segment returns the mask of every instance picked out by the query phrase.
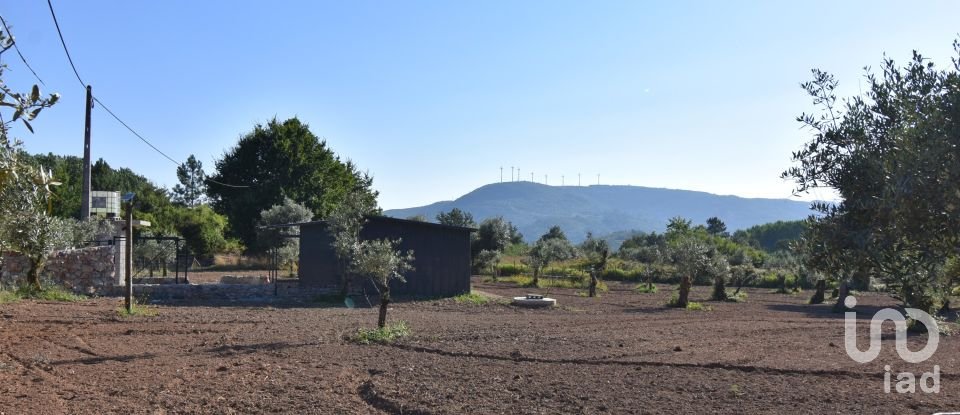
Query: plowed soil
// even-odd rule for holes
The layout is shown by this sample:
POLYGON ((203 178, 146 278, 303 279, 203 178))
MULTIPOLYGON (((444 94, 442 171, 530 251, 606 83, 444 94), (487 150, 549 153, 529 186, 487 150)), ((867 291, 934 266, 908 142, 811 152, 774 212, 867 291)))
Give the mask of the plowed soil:
MULTIPOLYGON (((520 309, 497 302, 482 305, 460 304, 450 299, 400 302, 392 305, 388 319, 407 321, 413 334, 393 345, 360 345, 343 340, 361 327, 371 327, 376 320, 376 309, 328 307, 317 304, 264 305, 196 304, 159 305, 156 316, 120 318, 117 299, 94 299, 78 303, 23 302, 0 305, 0 413, 236 413, 407 414, 702 413, 928 413, 960 409, 960 337, 941 337, 937 353, 928 361, 909 365, 897 356, 892 335, 886 335, 878 360, 858 365, 845 353, 843 314, 831 313, 829 305, 805 305, 810 293, 784 295, 751 288, 746 303, 703 302, 711 311, 672 310, 663 306, 674 288, 662 285, 656 294, 635 294, 630 286, 615 283, 599 298, 583 298, 575 290, 553 289, 545 293, 558 300, 559 307, 547 310, 520 309), (890 365, 894 384, 897 372, 928 372, 940 366, 939 394, 884 392, 885 365, 890 365)), ((878 294, 860 294, 860 349, 867 348, 865 324, 880 307, 896 305, 894 300, 878 294)), ((507 284, 484 283, 474 279, 474 289, 506 298, 530 291, 507 284)), ((927 337, 910 336, 910 349, 920 349, 927 337)), ((709 287, 695 287, 693 299, 706 299, 709 287)))

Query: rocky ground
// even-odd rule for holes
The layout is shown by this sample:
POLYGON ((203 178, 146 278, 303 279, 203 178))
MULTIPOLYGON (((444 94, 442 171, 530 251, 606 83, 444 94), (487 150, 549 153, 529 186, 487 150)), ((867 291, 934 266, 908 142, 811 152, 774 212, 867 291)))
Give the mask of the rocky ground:
MULTIPOLYGON (((582 297, 573 289, 553 289, 546 293, 559 301, 559 307, 548 310, 519 309, 495 302, 482 305, 461 304, 449 299, 395 303, 388 319, 406 321, 413 331, 410 337, 391 345, 358 345, 343 339, 377 321, 374 308, 349 309, 311 303, 282 306, 185 304, 156 306, 157 316, 118 317, 118 300, 105 298, 76 303, 23 302, 0 305, 0 413, 406 413, 413 414, 698 413, 928 413, 960 409, 960 337, 943 337, 932 360, 908 365, 896 355, 893 335, 886 335, 879 359, 860 365, 845 354, 843 315, 831 313, 829 305, 804 305, 810 293, 794 296, 751 289, 746 303, 706 303, 710 311, 677 310, 663 307, 673 287, 661 286, 658 294, 635 294, 628 285, 610 283, 611 290, 594 299, 582 297), (894 384, 898 372, 926 373, 940 366, 940 393, 884 394, 884 365, 890 365, 894 384)), ((860 348, 867 348, 865 323, 879 307, 896 304, 882 295, 860 295, 860 348)), ((506 298, 525 293, 529 289, 474 280, 474 289, 506 298)), ((706 299, 710 287, 695 287, 693 299, 706 299)), ((910 337, 911 350, 923 346, 924 336, 910 337)))

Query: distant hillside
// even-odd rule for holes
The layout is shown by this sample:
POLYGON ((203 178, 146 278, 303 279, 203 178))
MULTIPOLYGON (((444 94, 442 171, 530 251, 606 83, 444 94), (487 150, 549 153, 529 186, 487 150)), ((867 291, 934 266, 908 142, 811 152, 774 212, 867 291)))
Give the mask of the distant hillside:
POLYGON ((477 221, 500 215, 514 223, 528 240, 534 240, 554 225, 559 225, 572 240, 581 241, 588 231, 601 236, 623 231, 663 231, 670 217, 680 216, 693 220, 695 224, 703 223, 708 217, 717 216, 725 222, 730 232, 774 221, 803 219, 810 214, 809 203, 782 199, 757 199, 716 195, 704 192, 629 186, 550 186, 529 182, 509 182, 483 186, 453 201, 438 202, 426 206, 385 211, 385 215, 402 218, 422 215, 433 221, 439 212, 448 211, 455 207, 473 214, 477 221))

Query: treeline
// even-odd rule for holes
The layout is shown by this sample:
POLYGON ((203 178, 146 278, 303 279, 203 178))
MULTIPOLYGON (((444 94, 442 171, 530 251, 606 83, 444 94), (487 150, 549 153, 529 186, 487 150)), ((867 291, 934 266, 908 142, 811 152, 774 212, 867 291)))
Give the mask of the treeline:
MULTIPOLYGON (((91 178, 93 190, 128 192, 136 194, 136 218, 151 221, 152 227, 142 232, 152 235, 184 237, 191 254, 207 258, 218 253, 236 253, 261 254, 280 245, 289 251, 290 244, 279 242, 274 234, 260 229, 265 223, 283 220, 302 221, 326 217, 348 192, 358 191, 374 202, 377 195, 371 188, 372 178, 349 161, 344 162, 302 123, 295 118, 284 121, 273 120, 263 125, 256 125, 253 130, 245 135, 216 162, 215 171, 207 176, 201 163, 192 156, 177 169, 178 183, 172 190, 161 187, 128 168, 114 168, 101 159, 92 164, 91 178), (284 206, 286 210, 275 211, 264 221, 264 212, 284 206), (307 209, 308 215, 302 214, 302 209, 307 209)), ((82 172, 83 161, 80 157, 49 154, 30 155, 21 153, 21 159, 35 169, 48 169, 60 184, 50 187, 50 212, 54 217, 79 219, 81 210, 82 172)))

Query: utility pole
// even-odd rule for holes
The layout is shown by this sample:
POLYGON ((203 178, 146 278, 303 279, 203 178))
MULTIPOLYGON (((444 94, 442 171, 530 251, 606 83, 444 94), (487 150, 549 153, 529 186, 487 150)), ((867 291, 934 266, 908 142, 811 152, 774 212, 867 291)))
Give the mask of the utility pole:
POLYGON ((503 181, 503 168, 501 165, 500 170, 500 183, 504 182, 503 181))
POLYGON ((132 313, 133 301, 133 285, 132 281, 133 275, 133 231, 134 225, 133 221, 134 197, 131 193, 127 205, 126 237, 125 246, 126 244, 125 266, 125 306, 128 315, 132 313))
POLYGON ((548 176, 549 175, 545 174, 545 180, 544 184, 547 185, 548 185, 548 176))
POLYGON ((531 182, 534 182, 534 174, 535 173, 531 172, 531 182))
POLYGON ((565 186, 565 176, 562 175, 561 178, 561 186, 565 186))
POLYGON ((578 173, 578 187, 581 186, 581 173, 578 173))
POLYGON ((598 172, 597 177, 597 185, 600 185, 600 175, 598 172))
POLYGON ((509 181, 513 182, 514 180, 514 166, 511 166, 511 180, 509 181))
POLYGON ((520 174, 520 169, 521 168, 517 167, 517 181, 519 182, 521 177, 520 174))
POLYGON ((83 167, 81 211, 81 220, 85 221, 89 219, 91 206, 91 112, 93 105, 92 87, 87 84, 86 91, 85 128, 84 135, 84 152, 83 167))

